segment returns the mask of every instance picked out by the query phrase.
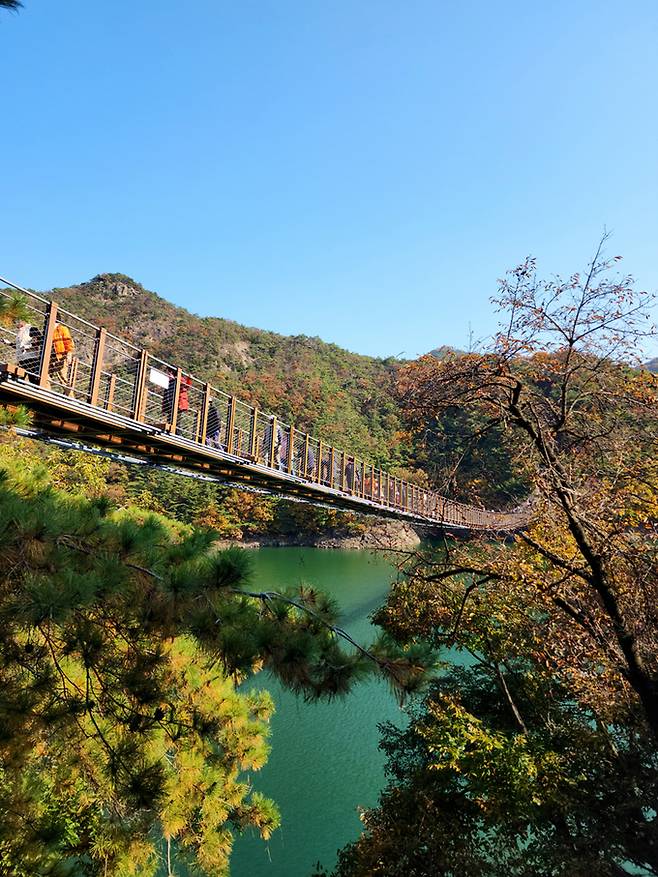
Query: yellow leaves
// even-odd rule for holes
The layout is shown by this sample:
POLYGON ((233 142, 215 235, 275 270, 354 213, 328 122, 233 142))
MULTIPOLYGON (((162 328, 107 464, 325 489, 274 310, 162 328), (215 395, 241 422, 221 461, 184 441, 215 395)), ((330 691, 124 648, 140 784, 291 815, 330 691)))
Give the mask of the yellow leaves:
POLYGON ((415 728, 432 760, 428 766, 430 772, 447 774, 436 781, 440 784, 458 784, 460 788, 468 790, 468 797, 488 819, 508 818, 510 802, 521 812, 530 813, 549 799, 556 800, 563 792, 565 783, 580 782, 572 777, 571 751, 554 751, 543 737, 494 729, 466 710, 456 695, 436 694, 426 705, 426 712, 415 728), (451 779, 450 774, 456 774, 459 779, 451 779))
POLYGON ((208 833, 204 838, 197 851, 197 860, 200 867, 211 877, 221 877, 228 873, 229 857, 232 846, 233 838, 231 833, 227 828, 220 831, 208 833))

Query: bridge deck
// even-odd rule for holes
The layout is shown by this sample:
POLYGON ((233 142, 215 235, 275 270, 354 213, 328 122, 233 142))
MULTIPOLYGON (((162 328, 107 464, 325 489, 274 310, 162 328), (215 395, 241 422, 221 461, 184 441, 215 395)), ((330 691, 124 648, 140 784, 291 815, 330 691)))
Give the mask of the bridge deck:
POLYGON ((0 299, 26 318, 26 328, 7 318, 0 326, 0 401, 28 406, 34 413, 35 425, 47 433, 106 447, 158 463, 266 490, 284 496, 332 505, 338 508, 400 519, 413 523, 462 530, 513 531, 523 525, 526 515, 520 510, 503 514, 460 504, 403 479, 393 477, 379 467, 322 441, 170 364, 43 298, 0 278, 20 295, 17 302, 7 290, 0 290, 0 299), (64 348, 73 346, 68 356, 64 348))

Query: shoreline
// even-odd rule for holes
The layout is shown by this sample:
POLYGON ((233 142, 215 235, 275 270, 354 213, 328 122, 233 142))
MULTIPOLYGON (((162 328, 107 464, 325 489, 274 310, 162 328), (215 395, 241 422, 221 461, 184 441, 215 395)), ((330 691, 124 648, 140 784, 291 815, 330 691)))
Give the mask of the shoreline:
POLYGON ((421 538, 414 528, 405 522, 386 520, 370 527, 365 533, 349 534, 329 530, 315 534, 309 533, 287 534, 265 534, 248 536, 244 538, 218 539, 215 544, 218 548, 239 547, 251 549, 270 547, 309 547, 327 550, 357 550, 406 551, 416 549, 421 543, 421 538))

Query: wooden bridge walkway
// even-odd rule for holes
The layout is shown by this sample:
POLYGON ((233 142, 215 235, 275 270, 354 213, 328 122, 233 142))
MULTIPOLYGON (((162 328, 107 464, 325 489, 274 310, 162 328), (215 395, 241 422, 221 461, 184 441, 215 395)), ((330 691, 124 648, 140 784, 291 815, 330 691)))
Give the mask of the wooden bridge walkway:
POLYGON ((46 434, 106 448, 130 456, 300 500, 368 514, 398 518, 413 524, 459 530, 510 532, 522 527, 528 515, 523 508, 507 513, 489 511, 459 503, 389 473, 350 452, 339 449, 215 387, 208 382, 59 307, 57 303, 37 295, 0 277, 8 289, 0 290, 0 300, 10 303, 17 294, 26 320, 0 324, 0 402, 27 405, 33 412, 35 426, 46 434))

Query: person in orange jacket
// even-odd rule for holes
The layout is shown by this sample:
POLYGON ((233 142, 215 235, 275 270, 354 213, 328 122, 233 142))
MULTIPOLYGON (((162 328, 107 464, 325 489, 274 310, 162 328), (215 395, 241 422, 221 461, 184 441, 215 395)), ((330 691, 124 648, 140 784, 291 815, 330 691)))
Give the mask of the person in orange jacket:
POLYGON ((52 351, 50 361, 49 373, 51 377, 55 377, 58 381, 64 384, 68 382, 69 369, 73 359, 74 349, 74 343, 69 329, 63 324, 57 323, 53 332, 52 351))

